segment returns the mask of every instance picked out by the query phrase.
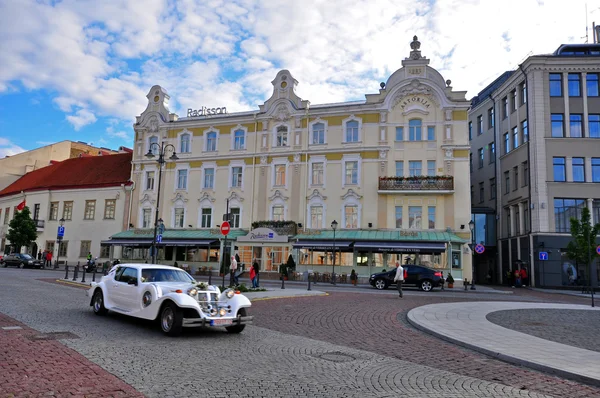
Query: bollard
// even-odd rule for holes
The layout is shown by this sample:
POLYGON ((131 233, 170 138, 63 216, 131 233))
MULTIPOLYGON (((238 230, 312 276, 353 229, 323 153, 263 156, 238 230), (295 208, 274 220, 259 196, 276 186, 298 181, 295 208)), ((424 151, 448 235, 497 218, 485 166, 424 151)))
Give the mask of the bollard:
POLYGON ((95 282, 96 269, 95 271, 95 268, 92 274, 92 282, 95 282))
POLYGON ((466 291, 468 288, 468 284, 469 284, 467 279, 465 277, 464 282, 464 290, 466 291))
POLYGON ((208 285, 212 285, 212 268, 210 268, 209 273, 208 285))
POLYGON ((66 280, 68 279, 69 271, 68 265, 65 264, 65 274, 64 279, 66 280))
POLYGON ((74 272, 74 276, 72 280, 72 281, 76 281, 78 276, 79 267, 79 263, 78 261, 78 265, 75 266, 74 272))
POLYGON ((82 269, 82 276, 81 283, 85 283, 86 269, 84 266, 82 269))
POLYGON ((306 290, 311 291, 311 276, 312 275, 308 274, 308 289, 306 290))
POLYGON ((285 284, 284 286, 285 278, 282 274, 281 276, 281 280, 282 282, 281 289, 285 289, 285 284))

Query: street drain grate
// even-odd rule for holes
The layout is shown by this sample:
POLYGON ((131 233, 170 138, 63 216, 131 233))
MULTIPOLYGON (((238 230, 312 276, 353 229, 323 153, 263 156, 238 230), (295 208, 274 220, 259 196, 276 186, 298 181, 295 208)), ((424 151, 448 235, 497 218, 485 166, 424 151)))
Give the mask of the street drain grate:
POLYGON ((329 361, 339 363, 352 361, 356 359, 355 357, 339 352, 328 352, 315 356, 318 358, 329 361))
POLYGON ((48 332, 50 333, 45 333, 28 336, 29 339, 34 341, 45 340, 49 340, 70 339, 77 339, 80 337, 70 332, 48 332))

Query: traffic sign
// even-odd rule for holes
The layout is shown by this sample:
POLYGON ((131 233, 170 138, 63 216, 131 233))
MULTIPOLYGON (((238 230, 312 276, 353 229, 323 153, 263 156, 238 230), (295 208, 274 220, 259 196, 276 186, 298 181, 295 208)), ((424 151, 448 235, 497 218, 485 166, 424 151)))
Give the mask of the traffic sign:
POLYGON ((230 231, 230 225, 228 221, 224 221, 221 225, 220 230, 223 235, 228 235, 228 234, 230 231))
POLYGON ((65 227, 63 226, 59 226, 57 232, 57 236, 64 237, 65 227))
POLYGON ((597 245, 596 251, 600 256, 600 244, 598 247, 597 245))
POLYGON ((548 259, 548 252, 539 252, 539 260, 543 261, 547 261, 548 259))
POLYGON ((484 245, 480 244, 477 244, 475 247, 475 252, 479 254, 480 254, 484 253, 485 249, 484 245))
POLYGON ((158 234, 156 238, 156 243, 161 243, 162 241, 162 234, 158 234))

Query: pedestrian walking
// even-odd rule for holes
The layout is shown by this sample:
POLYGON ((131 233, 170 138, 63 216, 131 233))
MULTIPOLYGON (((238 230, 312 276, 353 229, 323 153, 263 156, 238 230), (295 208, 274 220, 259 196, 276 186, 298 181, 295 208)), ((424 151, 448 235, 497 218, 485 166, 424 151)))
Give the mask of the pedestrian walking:
POLYGON ((46 254, 45 262, 44 266, 51 267, 52 265, 52 252, 50 251, 49 250, 46 254))
POLYGON ((260 269, 258 262, 256 258, 253 259, 252 267, 254 270, 255 271, 256 287, 259 287, 259 267, 260 269))
POLYGON ((396 274, 394 278, 394 280, 397 284, 397 289, 399 293, 399 297, 403 299, 403 296, 402 285, 405 279, 405 271, 403 267, 397 262, 396 263, 396 274))
POLYGON ((254 266, 250 267, 249 275, 251 280, 252 286, 252 288, 256 288, 256 272, 254 266))
POLYGON ((356 286, 357 285, 357 281, 358 277, 354 269, 351 271, 350 278, 352 285, 356 286))
POLYGON ((236 259, 234 255, 232 255, 231 258, 230 273, 231 271, 231 279, 236 286, 238 283, 238 279, 236 275, 237 267, 237 263, 236 259))
POLYGON ((87 265, 89 266, 91 262, 92 258, 92 256, 91 252, 88 252, 88 254, 86 258, 87 260, 87 265))
POLYGON ((520 277, 522 285, 523 286, 528 286, 528 276, 527 271, 525 267, 522 267, 520 271, 520 277))
POLYGON ((519 269, 515 269, 514 274, 514 286, 512 287, 521 287, 521 276, 520 271, 519 269))
POLYGON ((38 260, 42 260, 42 254, 43 256, 41 249, 38 251, 37 258, 38 260))

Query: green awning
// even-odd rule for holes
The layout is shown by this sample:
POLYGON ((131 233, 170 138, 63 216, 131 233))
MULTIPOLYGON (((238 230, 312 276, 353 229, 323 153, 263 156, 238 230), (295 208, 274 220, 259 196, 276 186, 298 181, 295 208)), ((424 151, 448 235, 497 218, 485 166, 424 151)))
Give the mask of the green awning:
MULTIPOLYGON (((436 242, 469 243, 452 232, 440 231, 419 231, 397 230, 337 230, 335 233, 335 239, 358 242, 363 241, 392 241, 396 242, 401 241, 414 242, 412 241, 429 242, 436 242)), ((304 240, 333 240, 333 230, 312 230, 307 233, 301 233, 293 237, 293 239, 304 240)))
MULTIPOLYGON (((165 229, 162 235, 163 243, 167 243, 168 240, 178 241, 185 240, 216 240, 223 239, 225 236, 220 233, 219 229, 165 229)), ((110 236, 111 240, 116 239, 147 239, 152 240, 154 231, 151 229, 131 229, 129 230, 120 232, 110 236)), ((244 236, 248 234, 248 230, 236 229, 231 229, 227 237, 231 240, 235 240, 239 236, 244 236)))

